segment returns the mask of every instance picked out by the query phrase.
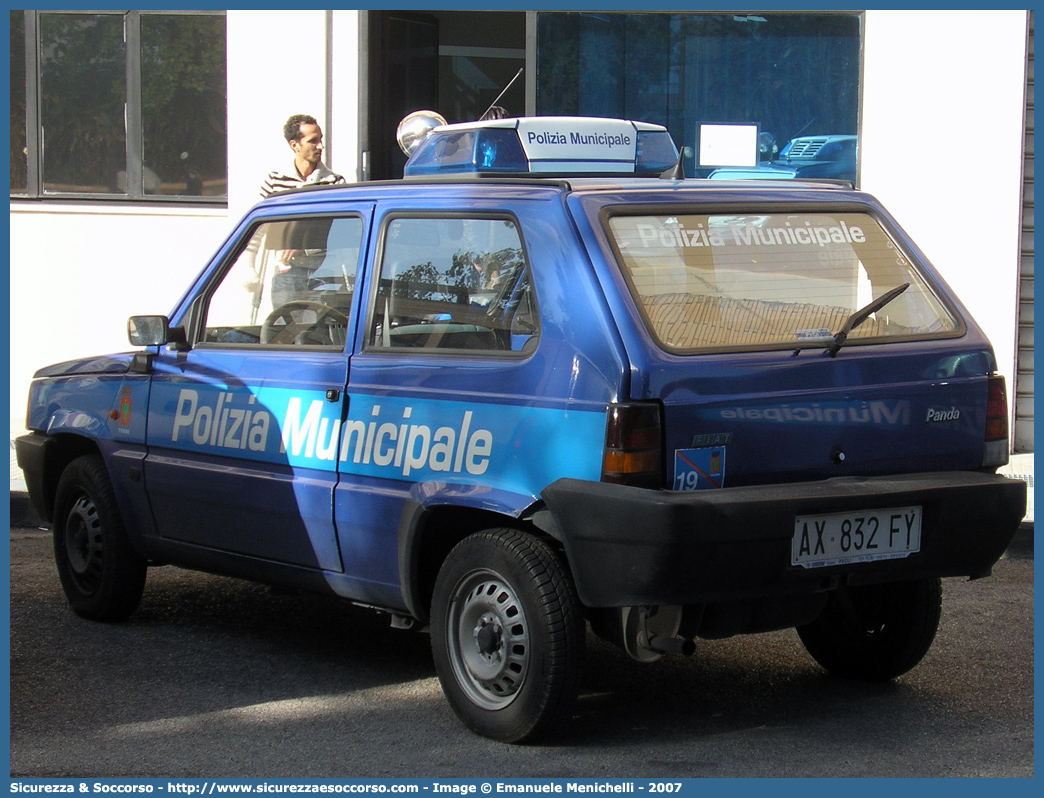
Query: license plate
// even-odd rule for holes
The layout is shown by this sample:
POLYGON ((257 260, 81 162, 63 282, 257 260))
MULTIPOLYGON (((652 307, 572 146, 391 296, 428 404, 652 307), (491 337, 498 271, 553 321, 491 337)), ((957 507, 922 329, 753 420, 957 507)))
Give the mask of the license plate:
POLYGON ((796 517, 792 545, 791 565, 812 568, 891 559, 902 559, 920 550, 922 509, 919 505, 840 513, 802 516, 796 517))

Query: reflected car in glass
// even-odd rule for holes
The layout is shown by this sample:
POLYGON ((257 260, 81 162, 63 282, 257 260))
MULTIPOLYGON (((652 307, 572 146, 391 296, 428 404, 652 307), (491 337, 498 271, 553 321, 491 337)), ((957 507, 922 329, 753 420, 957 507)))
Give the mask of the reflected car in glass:
POLYGON ((856 183, 858 136, 853 135, 800 136, 789 141, 780 152, 778 157, 770 163, 753 167, 724 167, 716 169, 708 175, 708 179, 838 179, 856 183))

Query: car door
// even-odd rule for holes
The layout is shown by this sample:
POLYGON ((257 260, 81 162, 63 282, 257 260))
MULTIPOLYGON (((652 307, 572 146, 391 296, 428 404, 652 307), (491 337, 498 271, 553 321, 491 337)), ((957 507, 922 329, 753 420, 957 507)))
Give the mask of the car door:
POLYGON ((374 244, 349 382, 351 402, 342 437, 341 478, 334 497, 346 576, 356 595, 377 606, 403 607, 402 579, 409 579, 410 558, 426 556, 413 543, 406 513, 412 505, 469 507, 510 517, 538 501, 540 489, 561 476, 598 478, 610 389, 585 358, 602 359, 596 326, 587 316, 565 341, 555 308, 568 300, 554 291, 557 283, 579 293, 588 284, 558 232, 563 221, 560 197, 551 190, 511 207, 492 201, 481 210, 472 193, 434 198, 419 193, 378 206, 374 219, 374 244), (539 311, 534 263, 540 263, 546 276, 560 269, 567 280, 545 279, 547 304, 539 311))
POLYGON ((331 571, 343 570, 332 514, 340 430, 345 413, 348 360, 357 304, 354 288, 372 209, 362 205, 331 215, 272 219, 252 226, 230 258, 194 300, 185 345, 162 348, 154 360, 144 475, 158 534, 169 541, 268 561, 331 571))

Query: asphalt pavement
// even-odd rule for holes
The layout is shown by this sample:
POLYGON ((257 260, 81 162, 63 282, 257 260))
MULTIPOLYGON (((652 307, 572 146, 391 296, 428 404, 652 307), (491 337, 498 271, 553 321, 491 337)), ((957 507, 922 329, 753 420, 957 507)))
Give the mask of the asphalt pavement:
POLYGON ((511 747, 477 737, 462 727, 446 703, 434 673, 427 634, 389 629, 387 617, 325 598, 277 593, 257 584, 170 568, 151 568, 141 609, 126 624, 84 622, 67 608, 54 572, 48 532, 31 526, 11 529, 11 774, 20 777, 382 777, 415 778, 480 777, 1033 777, 1033 527, 1024 528, 988 580, 944 580, 944 615, 935 644, 920 666, 893 683, 868 685, 830 678, 811 661, 792 630, 699 643, 697 655, 641 666, 590 634, 580 702, 553 742, 511 747))

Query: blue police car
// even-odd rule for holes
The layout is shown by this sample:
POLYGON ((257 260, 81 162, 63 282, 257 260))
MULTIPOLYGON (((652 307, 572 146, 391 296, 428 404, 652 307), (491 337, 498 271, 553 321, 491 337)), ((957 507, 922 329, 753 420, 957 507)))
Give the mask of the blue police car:
POLYGON ((696 640, 796 627, 810 655, 832 674, 864 680, 889 680, 916 666, 933 641, 941 608, 941 576, 987 576, 1024 516, 1025 484, 994 473, 1009 456, 1005 386, 987 339, 911 240, 873 197, 833 184, 684 180, 676 163, 678 151, 663 127, 619 120, 548 117, 425 127, 413 135, 405 180, 285 192, 261 202, 246 215, 168 316, 133 317, 128 330, 135 351, 49 366, 36 374, 17 451, 35 507, 52 523, 57 573, 74 612, 103 622, 125 619, 139 606, 149 568, 169 564, 334 596, 387 613, 397 628, 427 628, 444 693, 464 724, 482 735, 505 741, 531 740, 555 727, 578 692, 587 626, 641 663, 694 651, 696 640))

